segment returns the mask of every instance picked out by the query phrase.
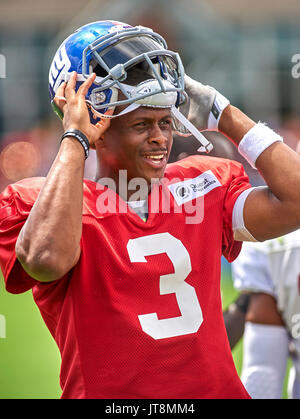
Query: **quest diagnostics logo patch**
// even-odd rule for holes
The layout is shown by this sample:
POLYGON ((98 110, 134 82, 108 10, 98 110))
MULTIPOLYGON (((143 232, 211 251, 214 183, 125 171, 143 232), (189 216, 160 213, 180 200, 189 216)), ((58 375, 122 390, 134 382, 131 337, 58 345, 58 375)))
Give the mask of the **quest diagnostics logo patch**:
POLYGON ((196 198, 203 196, 215 188, 222 186, 217 178, 210 169, 202 174, 195 178, 186 180, 169 185, 168 187, 175 200, 178 205, 181 205, 196 198))

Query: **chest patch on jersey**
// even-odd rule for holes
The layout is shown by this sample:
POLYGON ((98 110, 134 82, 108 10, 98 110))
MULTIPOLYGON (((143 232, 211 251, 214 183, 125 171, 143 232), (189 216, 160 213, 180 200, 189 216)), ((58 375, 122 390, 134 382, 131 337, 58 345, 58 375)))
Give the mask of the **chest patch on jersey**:
POLYGON ((222 186, 217 178, 210 169, 195 178, 186 180, 169 185, 168 187, 175 200, 178 205, 181 205, 196 198, 203 196, 215 188, 222 186))

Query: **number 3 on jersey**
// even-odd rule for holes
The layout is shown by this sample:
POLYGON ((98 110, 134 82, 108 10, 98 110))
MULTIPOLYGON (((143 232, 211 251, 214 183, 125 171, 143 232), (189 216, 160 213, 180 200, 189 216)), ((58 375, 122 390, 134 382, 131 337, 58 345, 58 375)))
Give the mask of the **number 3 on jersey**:
POLYGON ((168 233, 161 233, 129 240, 127 246, 129 257, 131 262, 142 262, 147 263, 145 256, 155 255, 163 253, 166 253, 174 267, 174 273, 160 276, 159 286, 161 295, 175 293, 178 305, 181 312, 181 316, 165 319, 158 319, 157 313, 152 313, 140 315, 138 317, 143 331, 155 339, 160 339, 167 338, 189 334, 197 332, 203 320, 202 312, 194 287, 184 281, 191 271, 191 262, 189 254, 187 250, 180 240, 168 233))

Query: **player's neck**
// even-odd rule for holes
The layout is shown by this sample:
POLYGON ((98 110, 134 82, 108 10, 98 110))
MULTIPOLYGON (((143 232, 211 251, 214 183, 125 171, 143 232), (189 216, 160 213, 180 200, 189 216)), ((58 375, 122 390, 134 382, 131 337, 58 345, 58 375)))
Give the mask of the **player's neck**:
POLYGON ((144 179, 140 178, 129 179, 126 170, 120 170, 116 172, 110 170, 106 170, 103 166, 102 168, 98 170, 96 175, 94 181, 99 183, 113 190, 126 202, 131 200, 136 201, 140 201, 147 200, 147 198, 151 188, 151 184, 144 179))

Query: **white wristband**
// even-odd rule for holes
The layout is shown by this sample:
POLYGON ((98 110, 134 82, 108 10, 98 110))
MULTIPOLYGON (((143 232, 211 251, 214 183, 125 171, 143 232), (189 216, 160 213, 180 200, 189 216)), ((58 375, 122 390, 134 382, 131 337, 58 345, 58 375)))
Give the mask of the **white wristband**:
POLYGON ((230 103, 228 99, 218 92, 216 92, 216 96, 208 118, 208 130, 217 131, 218 129, 218 125, 223 111, 230 103))
POLYGON ((257 159, 263 151, 269 147, 273 143, 278 141, 283 142, 283 138, 261 122, 259 122, 252 128, 246 133, 240 142, 238 148, 239 153, 243 156, 254 169, 256 168, 255 164, 257 159))

